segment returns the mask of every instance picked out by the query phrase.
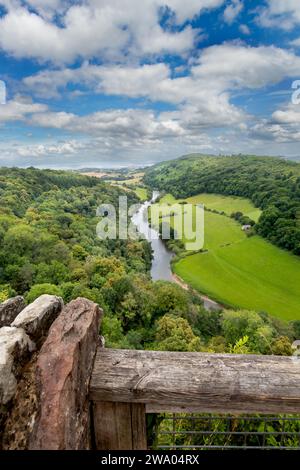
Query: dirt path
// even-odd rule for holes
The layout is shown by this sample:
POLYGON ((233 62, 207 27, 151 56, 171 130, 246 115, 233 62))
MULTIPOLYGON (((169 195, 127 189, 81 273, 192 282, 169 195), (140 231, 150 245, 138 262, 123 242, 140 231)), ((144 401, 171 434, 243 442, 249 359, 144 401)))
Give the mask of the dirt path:
POLYGON ((186 283, 177 275, 173 273, 172 276, 173 281, 177 284, 181 286, 184 290, 189 290, 191 289, 194 293, 200 297, 204 304, 204 306, 207 310, 214 311, 223 309, 225 307, 220 304, 206 296, 201 294, 193 289, 186 283))

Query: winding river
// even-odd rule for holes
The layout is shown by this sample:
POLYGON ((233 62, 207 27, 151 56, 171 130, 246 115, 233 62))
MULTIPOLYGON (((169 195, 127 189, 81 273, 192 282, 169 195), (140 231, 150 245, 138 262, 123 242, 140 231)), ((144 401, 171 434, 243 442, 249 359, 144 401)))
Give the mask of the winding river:
MULTIPOLYGON (((153 257, 151 271, 151 277, 154 281, 159 280, 163 280, 175 282, 185 289, 188 289, 188 285, 184 283, 181 279, 172 273, 171 265, 171 261, 174 256, 174 253, 167 249, 166 245, 159 237, 158 232, 149 226, 148 219, 148 208, 159 198, 159 191, 153 191, 152 199, 143 203, 138 211, 132 216, 132 221, 136 226, 139 233, 145 237, 150 242, 153 253, 153 257)), ((204 306, 208 310, 220 310, 223 306, 205 296, 201 296, 204 306)))
POLYGON ((154 280, 163 280, 172 281, 173 277, 171 267, 171 261, 174 254, 170 251, 167 248, 161 239, 160 239, 157 231, 149 227, 148 220, 148 208, 156 201, 159 196, 159 191, 153 191, 152 200, 144 202, 138 212, 136 212, 132 218, 133 223, 135 224, 139 232, 150 242, 153 253, 153 257, 151 271, 151 278, 154 280))

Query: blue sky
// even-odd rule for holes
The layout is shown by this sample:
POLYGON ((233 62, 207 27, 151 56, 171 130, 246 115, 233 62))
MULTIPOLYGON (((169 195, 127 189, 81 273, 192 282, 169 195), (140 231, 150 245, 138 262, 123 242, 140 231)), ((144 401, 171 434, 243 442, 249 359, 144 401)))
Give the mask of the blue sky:
POLYGON ((300 105, 292 96, 292 83, 300 78, 300 4, 299 0, 137 0, 86 0, 82 1, 40 0, 0 0, 0 79, 6 84, 6 104, 0 104, 0 165, 77 168, 82 167, 110 167, 148 164, 193 152, 219 154, 244 153, 269 155, 300 156, 300 105))

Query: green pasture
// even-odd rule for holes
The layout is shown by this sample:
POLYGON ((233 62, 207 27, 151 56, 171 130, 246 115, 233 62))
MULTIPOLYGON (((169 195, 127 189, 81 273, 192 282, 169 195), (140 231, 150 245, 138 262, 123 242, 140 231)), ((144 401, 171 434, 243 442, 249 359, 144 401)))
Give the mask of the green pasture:
MULTIPOLYGON (((199 291, 228 306, 264 311, 283 319, 290 320, 300 319, 300 258, 275 246, 258 236, 247 237, 237 222, 227 216, 205 211, 205 241, 203 253, 189 254, 175 263, 174 270, 183 280, 199 291)), ((247 199, 205 194, 186 199, 190 203, 204 203, 207 207, 228 213, 240 211, 249 216, 255 214, 259 218, 259 212, 247 199)), ((167 195, 159 203, 175 204, 175 200, 171 195, 167 195)))

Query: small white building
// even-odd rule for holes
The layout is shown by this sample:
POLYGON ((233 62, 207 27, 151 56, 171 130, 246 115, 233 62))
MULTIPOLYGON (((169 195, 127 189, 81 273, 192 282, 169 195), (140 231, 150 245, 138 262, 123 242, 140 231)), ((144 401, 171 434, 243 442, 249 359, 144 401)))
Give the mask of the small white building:
POLYGON ((243 225, 242 228, 243 231, 247 231, 251 230, 252 226, 248 224, 247 225, 243 225))

